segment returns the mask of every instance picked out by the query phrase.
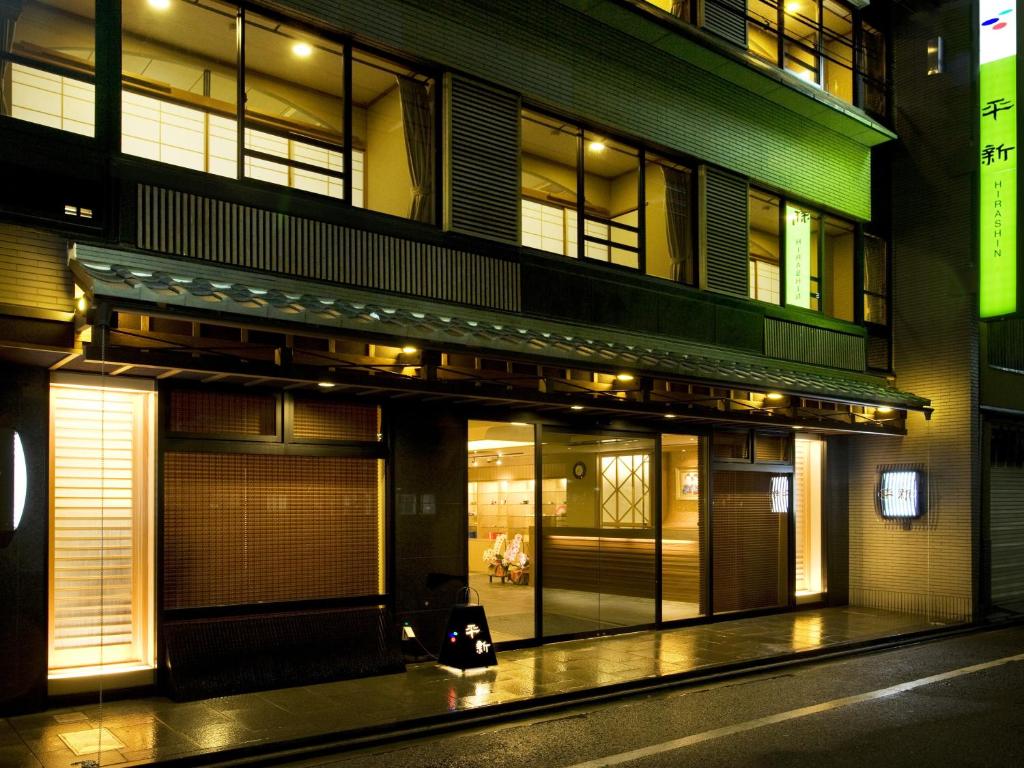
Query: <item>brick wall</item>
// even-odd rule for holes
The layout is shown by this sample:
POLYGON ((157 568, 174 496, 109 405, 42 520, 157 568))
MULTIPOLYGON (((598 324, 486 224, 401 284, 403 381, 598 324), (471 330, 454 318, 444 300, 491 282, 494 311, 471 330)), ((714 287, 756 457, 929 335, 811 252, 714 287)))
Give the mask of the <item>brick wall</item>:
POLYGON ((74 292, 70 273, 66 266, 67 255, 65 239, 59 235, 18 226, 0 224, 0 304, 28 307, 35 309, 68 312, 73 310, 74 292))
POLYGON ((747 91, 588 16, 547 0, 519 0, 509 3, 483 3, 464 0, 354 0, 339 3, 328 0, 270 0, 284 12, 357 35, 357 39, 387 47, 479 77, 522 94, 527 101, 561 110, 729 169, 796 196, 858 218, 870 218, 870 150, 779 105, 747 91))
POLYGON ((906 438, 891 440, 852 438, 850 475, 850 600, 852 604, 911 611, 948 619, 967 619, 973 610, 973 556, 972 533, 978 495, 978 358, 973 237, 973 151, 970 142, 974 112, 971 88, 971 4, 961 0, 897 19, 894 29, 897 131, 903 140, 893 153, 893 245, 894 363, 899 387, 930 398, 936 411, 930 423, 913 414, 906 438), (882 521, 875 509, 873 496, 879 464, 916 461, 928 468, 930 502, 926 516, 904 528, 902 524, 882 521), (928 39, 939 34, 945 39, 947 73, 930 77, 925 75, 924 52, 928 39))

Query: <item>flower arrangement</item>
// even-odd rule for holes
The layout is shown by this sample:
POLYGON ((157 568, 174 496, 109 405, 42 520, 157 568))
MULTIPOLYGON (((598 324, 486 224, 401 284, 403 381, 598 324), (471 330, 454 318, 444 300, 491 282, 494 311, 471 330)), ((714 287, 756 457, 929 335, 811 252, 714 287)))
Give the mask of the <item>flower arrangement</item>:
POLYGON ((483 555, 483 559, 489 566, 492 571, 496 565, 503 564, 503 558, 507 541, 507 535, 502 533, 495 538, 492 546, 484 550, 483 555))
POLYGON ((506 534, 500 534, 495 538, 493 546, 485 550, 483 554, 483 559, 488 565, 489 573, 503 578, 507 577, 514 583, 525 583, 523 575, 530 561, 528 556, 523 550, 523 534, 516 534, 510 542, 506 534))

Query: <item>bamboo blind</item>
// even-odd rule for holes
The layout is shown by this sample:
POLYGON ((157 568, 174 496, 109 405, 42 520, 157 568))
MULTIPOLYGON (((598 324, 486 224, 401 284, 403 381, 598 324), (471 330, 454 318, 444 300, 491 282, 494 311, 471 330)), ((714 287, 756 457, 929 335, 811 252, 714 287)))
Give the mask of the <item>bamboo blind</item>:
POLYGON ((169 430, 174 433, 197 434, 231 434, 253 436, 275 435, 277 428, 277 397, 272 394, 183 390, 172 390, 169 394, 169 430))
POLYGON ((164 457, 164 609, 375 595, 381 591, 380 574, 382 515, 382 462, 376 459, 303 456, 167 452, 164 457))
POLYGON ((355 404, 319 399, 296 397, 294 401, 292 429, 294 439, 305 439, 347 441, 376 441, 379 430, 379 410, 375 405, 355 404))

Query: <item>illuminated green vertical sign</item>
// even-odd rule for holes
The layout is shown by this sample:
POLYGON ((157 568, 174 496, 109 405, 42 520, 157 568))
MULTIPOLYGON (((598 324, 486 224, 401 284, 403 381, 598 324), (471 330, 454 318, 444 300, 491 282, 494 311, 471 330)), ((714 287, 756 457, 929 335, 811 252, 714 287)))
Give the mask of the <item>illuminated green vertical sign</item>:
POLYGON ((979 300, 981 317, 992 317, 1016 312, 1017 299, 1016 202, 1017 192, 1016 103, 1016 0, 979 0, 979 103, 980 189, 979 201, 980 273, 979 300))
POLYGON ((810 308, 811 213, 787 204, 786 210, 785 258, 786 286, 785 302, 789 305, 810 308))

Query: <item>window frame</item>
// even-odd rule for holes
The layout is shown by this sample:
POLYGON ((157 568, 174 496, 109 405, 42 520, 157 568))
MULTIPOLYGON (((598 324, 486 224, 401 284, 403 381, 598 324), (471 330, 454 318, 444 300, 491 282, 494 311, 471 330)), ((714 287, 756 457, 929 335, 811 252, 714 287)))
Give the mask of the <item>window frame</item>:
MULTIPOLYGON (((830 0, 850 13, 851 22, 850 43, 852 61, 845 63, 825 50, 824 42, 826 38, 836 39, 836 35, 825 26, 825 0, 802 0, 807 3, 813 3, 817 12, 817 22, 812 25, 801 22, 802 26, 813 27, 816 37, 815 45, 811 46, 788 34, 786 28, 786 17, 793 15, 786 10, 784 0, 766 0, 776 6, 776 18, 766 20, 750 10, 749 3, 745 3, 744 11, 746 22, 765 29, 776 36, 777 49, 773 59, 769 59, 746 48, 750 55, 765 61, 844 102, 868 111, 865 102, 865 83, 869 82, 884 93, 884 109, 880 116, 888 117, 888 66, 885 60, 889 48, 887 36, 877 25, 865 21, 862 10, 843 0, 830 0), (867 50, 864 41, 865 37, 863 29, 865 25, 880 35, 883 45, 881 65, 886 76, 882 82, 868 74, 867 50), (850 101, 830 92, 824 81, 827 61, 851 71, 852 91, 850 101), (792 58, 787 49, 787 44, 809 53, 815 57, 815 80, 806 80, 787 67, 787 61, 792 58), (774 23, 774 29, 768 26, 774 23)), ((716 2, 719 0, 705 0, 705 2, 716 2)))
MULTIPOLYGON (((863 279, 858 280, 858 275, 862 273, 863 241, 861 234, 863 225, 858 221, 832 213, 820 207, 806 204, 799 200, 748 182, 748 206, 753 192, 779 199, 779 211, 778 250, 779 254, 779 300, 778 304, 759 299, 748 292, 748 299, 784 309, 809 312, 841 322, 848 322, 864 326, 863 309, 864 294, 863 279), (817 217, 816 250, 816 268, 807 277, 809 297, 817 302, 817 308, 789 304, 786 292, 786 277, 789 257, 786 233, 786 217, 788 207, 793 207, 817 217), (849 225, 854 239, 851 277, 853 285, 853 318, 848 320, 826 312, 827 280, 824 271, 827 260, 827 223, 830 218, 849 225)), ((748 284, 750 264, 756 260, 749 253, 750 218, 748 213, 748 284)))
MULTIPOLYGON (((249 3, 224 1, 236 10, 233 72, 236 89, 233 119, 235 123, 235 171, 233 175, 221 175, 123 152, 120 127, 111 137, 112 151, 126 158, 169 165, 177 169, 225 179, 252 188, 298 196, 311 201, 327 202, 349 209, 357 208, 375 215, 381 215, 438 228, 441 219, 443 187, 441 183, 441 72, 438 67, 414 58, 388 53, 366 45, 356 45, 352 36, 333 32, 263 7, 252 7, 249 3), (342 83, 343 144, 340 148, 328 147, 342 154, 342 170, 335 171, 288 158, 263 153, 248 146, 245 137, 246 130, 260 130, 289 141, 298 139, 302 132, 297 130, 295 136, 252 127, 247 124, 245 107, 246 73, 245 57, 247 17, 249 13, 268 21, 280 23, 341 48, 342 67, 338 75, 342 83), (398 68, 408 69, 420 79, 432 81, 430 101, 432 111, 431 184, 433 195, 429 222, 419 222, 409 217, 376 210, 366 205, 366 171, 368 160, 365 148, 353 145, 353 98, 352 81, 353 59, 360 54, 383 60, 398 68), (286 167, 290 176, 293 169, 302 170, 340 180, 343 186, 342 198, 254 178, 246 174, 246 161, 251 159, 267 161, 286 167), (362 191, 360 205, 353 202, 353 160, 355 152, 361 152, 362 191)), ((114 99, 119 123, 122 112, 124 27, 122 6, 118 3, 120 15, 116 20, 117 54, 109 66, 116 70, 117 92, 114 99)), ((309 143, 320 148, 323 143, 310 139, 309 143)))
MULTIPOLYGON (((582 263, 596 264, 649 277, 675 285, 697 287, 699 274, 697 232, 700 200, 695 191, 698 164, 677 154, 651 147, 644 143, 624 138, 617 132, 603 130, 583 121, 567 118, 525 102, 520 107, 520 125, 532 114, 573 129, 576 144, 575 201, 573 205, 555 200, 543 200, 527 193, 520 180, 520 218, 523 202, 527 200, 545 206, 575 213, 575 254, 537 249, 523 243, 522 221, 520 221, 520 246, 551 255, 575 259, 582 263), (647 248, 648 209, 646 191, 646 168, 648 164, 682 167, 690 174, 690 204, 687 213, 687 227, 691 245, 691 280, 677 281, 648 273, 647 248), (636 211, 637 226, 616 222, 615 217, 599 218, 586 214, 586 143, 595 137, 613 144, 621 145, 635 152, 637 180, 637 208, 624 211, 620 216, 636 211), (612 258, 616 250, 637 253, 637 267, 616 263, 612 258), (588 220, 608 228, 608 240, 585 233, 588 220), (636 246, 616 242, 612 236, 615 229, 636 235, 636 246), (588 243, 607 248, 607 259, 588 256, 585 249, 588 243)), ((524 153, 520 129, 519 155, 521 168, 524 153)), ((570 244, 567 240, 563 251, 568 251, 570 244)))

